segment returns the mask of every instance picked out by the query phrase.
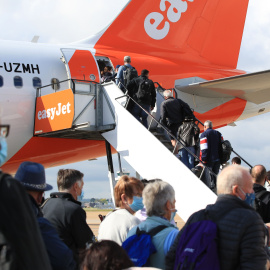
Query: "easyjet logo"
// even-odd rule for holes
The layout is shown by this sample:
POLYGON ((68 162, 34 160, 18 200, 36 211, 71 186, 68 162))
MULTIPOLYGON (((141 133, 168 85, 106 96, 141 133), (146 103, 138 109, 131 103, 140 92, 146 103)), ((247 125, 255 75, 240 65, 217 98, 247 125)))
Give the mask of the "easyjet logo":
MULTIPOLYGON (((181 17, 181 14, 187 11, 188 6, 186 1, 178 0, 161 0, 160 3, 160 11, 163 12, 167 11, 167 19, 159 12, 153 12, 147 15, 144 22, 144 27, 147 34, 152 38, 156 40, 160 40, 165 38, 168 34, 170 29, 170 25, 171 23, 175 23, 179 21, 181 17), (170 5, 167 10, 166 6, 166 2, 170 3, 170 5), (160 27, 164 24, 163 28, 160 27)), ((189 2, 193 2, 193 0, 186 0, 189 2)))
POLYGON ((69 129, 72 127, 74 115, 74 95, 71 89, 67 89, 39 97, 37 97, 36 102, 35 122, 34 133, 35 135, 45 133, 52 132, 65 129, 69 129))
POLYGON ((63 115, 67 113, 68 114, 72 113, 71 112, 70 108, 71 104, 69 102, 65 105, 62 105, 62 103, 58 103, 58 106, 56 107, 50 108, 46 110, 38 111, 38 116, 37 114, 38 120, 46 119, 47 118, 51 118, 49 119, 53 120, 55 116, 60 116, 61 114, 63 115))

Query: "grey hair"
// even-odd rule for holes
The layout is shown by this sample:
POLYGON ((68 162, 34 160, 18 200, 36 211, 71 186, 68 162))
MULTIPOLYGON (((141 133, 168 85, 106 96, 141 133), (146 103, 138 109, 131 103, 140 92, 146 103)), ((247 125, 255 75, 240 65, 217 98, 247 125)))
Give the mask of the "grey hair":
POLYGON ((208 120, 206 122, 205 120, 204 126, 208 126, 206 127, 211 128, 213 127, 212 121, 208 120))
POLYGON ((162 181, 156 181, 156 182, 148 184, 144 189, 142 194, 143 198, 143 202, 148 216, 163 216, 166 214, 166 210, 165 206, 168 200, 172 203, 174 202, 175 198, 175 192, 172 186, 166 182, 162 181))
POLYGON ((217 193, 220 194, 232 194, 232 192, 233 186, 238 185, 241 187, 243 187, 246 178, 245 174, 249 175, 249 171, 245 168, 241 166, 230 165, 222 170, 217 179, 217 193))
POLYGON ((163 96, 166 97, 173 97, 173 93, 169 90, 165 90, 163 93, 163 96))
POLYGON ((129 56, 124 56, 124 62, 130 63, 131 61, 131 57, 129 56))

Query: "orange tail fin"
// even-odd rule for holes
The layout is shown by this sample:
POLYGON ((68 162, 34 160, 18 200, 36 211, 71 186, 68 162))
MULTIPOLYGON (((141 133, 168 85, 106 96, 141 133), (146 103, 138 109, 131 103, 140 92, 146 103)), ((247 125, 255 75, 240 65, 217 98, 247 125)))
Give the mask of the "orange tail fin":
POLYGON ((236 68, 248 4, 248 0, 166 0, 132 0, 107 29, 99 39, 95 46, 96 49, 112 49, 126 52, 130 52, 150 55, 167 59, 180 58, 185 58, 191 60, 195 57, 206 63, 214 65, 236 68))

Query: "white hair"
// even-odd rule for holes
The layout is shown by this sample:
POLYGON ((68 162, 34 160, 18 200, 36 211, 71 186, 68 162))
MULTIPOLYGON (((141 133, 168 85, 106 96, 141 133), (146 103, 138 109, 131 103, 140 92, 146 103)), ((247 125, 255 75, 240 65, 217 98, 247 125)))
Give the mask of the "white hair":
POLYGON ((163 96, 166 97, 173 97, 173 95, 172 91, 168 90, 166 90, 163 92, 163 96))
POLYGON ((131 61, 131 57, 129 56, 124 56, 124 62, 130 63, 131 61))
POLYGON ((175 198, 175 192, 172 186, 166 182, 162 181, 156 181, 156 182, 148 184, 144 189, 142 194, 143 198, 143 202, 148 216, 163 216, 166 214, 166 210, 165 206, 168 200, 172 203, 174 202, 175 198))
MULTIPOLYGON (((222 170, 217 179, 217 193, 220 194, 232 194, 232 192, 233 186, 238 185, 241 187, 243 187, 245 183, 246 175, 247 173, 249 176, 249 171, 245 168, 239 165, 238 166, 232 165, 230 165, 222 170)), ((250 178, 251 180, 251 175, 250 178)))
POLYGON ((204 126, 209 127, 207 128, 212 128, 213 126, 212 121, 208 120, 206 122, 205 120, 204 126))

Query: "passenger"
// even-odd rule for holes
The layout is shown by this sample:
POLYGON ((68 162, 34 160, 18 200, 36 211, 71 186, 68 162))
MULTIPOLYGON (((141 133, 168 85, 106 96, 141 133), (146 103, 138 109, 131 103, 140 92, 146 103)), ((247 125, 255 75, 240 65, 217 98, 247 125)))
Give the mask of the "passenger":
POLYGON ((154 109, 156 101, 156 94, 155 87, 153 81, 149 79, 149 71, 145 69, 143 69, 140 76, 134 79, 128 83, 127 87, 128 91, 128 95, 134 99, 140 106, 136 105, 138 104, 133 104, 132 108, 130 107, 131 112, 134 117, 139 121, 148 129, 148 125, 147 121, 148 115, 145 111, 149 113, 154 109))
MULTIPOLYGON (((178 100, 173 97, 173 93, 169 90, 165 90, 163 93, 165 99, 161 104, 160 110, 161 118, 161 122, 170 132, 174 137, 177 137, 177 133, 179 128, 182 124, 184 119, 184 114, 183 116, 181 101, 178 100)), ((171 142, 174 147, 176 143, 173 137, 170 136, 171 142)))
POLYGON ((199 140, 200 130, 198 126, 194 123, 194 119, 190 117, 186 116, 184 121, 182 125, 179 127, 177 135, 177 139, 185 145, 179 144, 179 153, 181 161, 190 169, 193 169, 195 165, 194 164, 195 159, 194 156, 189 153, 184 147, 185 146, 189 150, 195 155, 197 148, 199 144, 199 140))
POLYGON ((231 162, 233 166, 233 164, 237 164, 235 165, 241 165, 241 159, 238 157, 234 157, 231 162))
POLYGON ((105 219, 100 225, 99 229, 98 240, 112 240, 121 245, 125 240, 130 229, 139 224, 140 220, 133 216, 135 212, 143 208, 142 197, 142 192, 144 187, 140 180, 135 178, 124 175, 118 181, 114 189, 115 204, 119 208, 112 212, 107 215, 105 219))
POLYGON ((103 241, 92 244, 90 248, 86 252, 85 258, 83 260, 81 267, 82 270, 119 270, 126 269, 133 266, 132 262, 123 248, 113 241, 107 240, 101 240, 103 241))
MULTIPOLYGON (((137 217, 141 222, 146 220, 148 216, 147 215, 145 206, 143 209, 139 210, 135 213, 135 217, 137 217)), ((154 179, 147 181, 149 180, 143 179, 141 181, 144 185, 145 188, 147 184, 153 183, 157 181, 163 181, 160 179, 154 179)), ((174 219, 171 221, 171 225, 172 224, 176 226, 176 223, 174 219)))
POLYGON ((130 81, 134 78, 138 76, 138 74, 136 70, 131 64, 131 57, 129 56, 125 56, 124 59, 124 65, 120 66, 116 77, 116 83, 120 89, 124 92, 126 91, 125 88, 129 82, 130 81), (128 70, 129 68, 129 72, 127 72, 128 70))
POLYGON ((147 185, 143 192, 143 202, 146 208, 148 218, 143 222, 129 231, 127 238, 128 238, 136 234, 137 227, 142 231, 148 232, 154 228, 163 225, 167 227, 152 237, 152 241, 157 251, 157 252, 151 255, 149 259, 149 264, 147 263, 148 266, 156 267, 161 269, 165 269, 165 257, 175 239, 178 234, 178 230, 175 226, 170 223, 173 220, 177 210, 175 208, 175 192, 172 186, 166 182, 160 181, 155 182, 147 185))
MULTIPOLYGON (((206 209, 210 220, 214 220, 217 226, 217 246, 219 258, 213 258, 213 261, 219 260, 221 270, 249 269, 252 270, 265 270, 266 262, 266 253, 264 249, 265 245, 265 229, 263 221, 252 206, 255 199, 252 180, 248 170, 243 167, 231 165, 223 169, 218 176, 217 185, 218 198, 215 204, 207 206, 206 209)), ((177 247, 182 234, 188 225, 205 219, 205 210, 200 210, 191 216, 177 237, 166 258, 166 270, 176 269, 174 267, 177 247)))
POLYGON ((52 189, 52 186, 46 183, 44 167, 41 164, 33 162, 23 162, 19 167, 16 173, 15 177, 25 188, 29 196, 32 206, 32 210, 36 217, 39 225, 40 229, 49 257, 51 263, 52 269, 57 270, 64 269, 76 269, 76 264, 72 255, 72 251, 62 242, 57 233, 55 229, 48 220, 44 218, 39 206, 41 204, 44 192, 52 189))
MULTIPOLYGON (((218 175, 220 167, 220 162, 222 155, 222 143, 223 139, 222 135, 219 131, 215 130, 212 129, 213 126, 211 121, 207 120, 204 124, 204 131, 200 136, 200 141, 201 159, 204 164, 208 167, 217 175, 218 175)), ((216 187, 216 177, 212 174, 210 175, 205 169, 205 173, 206 177, 204 178, 208 187, 212 189, 216 187)))
POLYGON ((79 261, 79 255, 81 251, 85 249, 87 243, 92 243, 94 240, 94 235, 92 231, 89 227, 86 221, 86 212, 82 209, 80 200, 83 198, 83 187, 84 183, 83 178, 84 174, 79 171, 72 169, 62 169, 58 171, 57 184, 59 192, 50 193, 50 198, 46 200, 43 206, 44 217, 48 219, 56 229, 61 239, 73 252, 74 257, 77 262, 79 261))
POLYGON ((103 82, 108 82, 114 80, 115 80, 112 72, 112 67, 110 66, 106 66, 107 71, 106 72, 104 71, 102 79, 103 82))
POLYGON ((270 192, 267 191, 264 187, 267 177, 266 168, 262 165, 255 165, 251 170, 251 176, 254 184, 253 185, 253 189, 255 193, 257 199, 256 204, 256 208, 257 212, 261 215, 262 218, 265 223, 269 223, 270 221, 270 192))
MULTIPOLYGON (((0 168, 0 250, 0 269, 21 269, 34 270, 38 269, 43 270, 48 270, 52 269, 48 255, 35 217, 29 197, 24 187, 10 175, 4 173, 0 168)), ((0 167, 6 162, 8 146, 5 138, 8 136, 9 125, 0 125, 0 167)))

